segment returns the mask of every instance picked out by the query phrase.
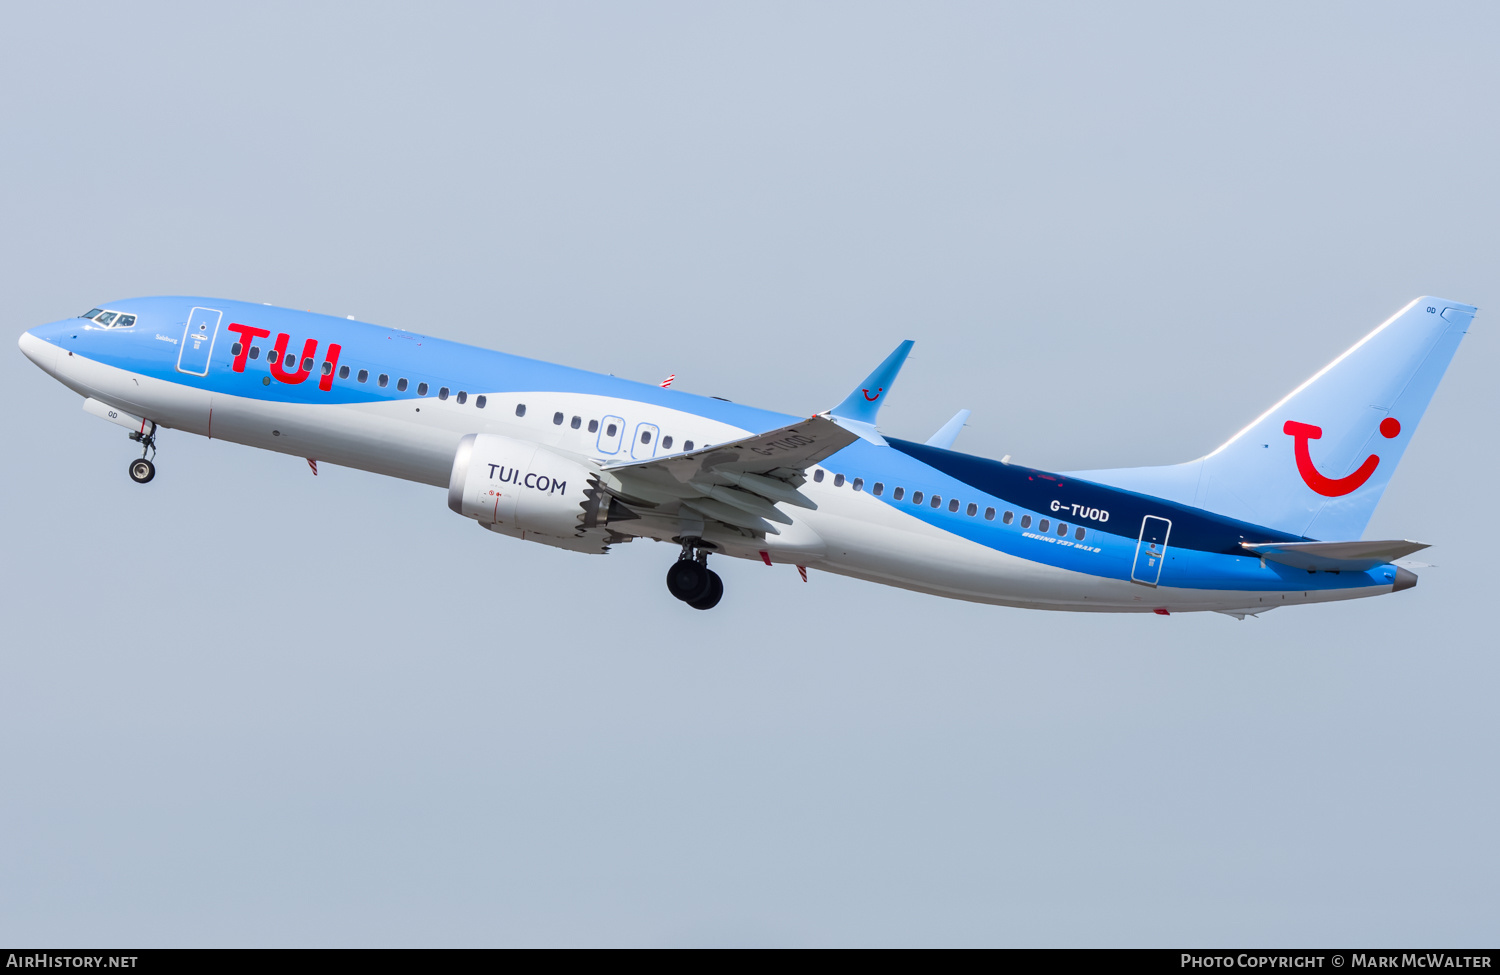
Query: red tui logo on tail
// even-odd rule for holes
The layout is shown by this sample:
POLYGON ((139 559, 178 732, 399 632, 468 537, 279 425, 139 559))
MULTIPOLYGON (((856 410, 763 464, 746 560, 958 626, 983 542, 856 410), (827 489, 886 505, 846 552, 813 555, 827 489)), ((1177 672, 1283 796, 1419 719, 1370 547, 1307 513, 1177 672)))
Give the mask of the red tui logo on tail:
MULTIPOLYGON (((1379 465, 1381 459, 1373 453, 1352 473, 1342 478, 1329 478, 1317 470, 1310 456, 1309 441, 1321 438, 1323 431, 1319 426, 1287 420, 1282 432, 1293 437, 1295 442, 1295 456, 1297 468, 1307 486, 1317 493, 1327 497, 1340 497, 1351 493, 1363 486, 1379 465)), ((1394 417, 1388 417, 1381 421, 1379 428, 1381 434, 1388 439, 1396 437, 1400 433, 1401 425, 1394 417)))

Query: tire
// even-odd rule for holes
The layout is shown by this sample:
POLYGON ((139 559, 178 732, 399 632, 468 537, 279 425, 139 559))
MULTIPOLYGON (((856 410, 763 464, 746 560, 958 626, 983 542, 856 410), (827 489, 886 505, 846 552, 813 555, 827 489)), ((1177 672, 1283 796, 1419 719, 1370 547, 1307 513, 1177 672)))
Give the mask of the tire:
POLYGON ((155 468, 153 462, 144 458, 140 458, 130 462, 128 469, 129 476, 134 481, 141 484, 149 483, 155 477, 155 468))
POLYGON ((679 560, 669 568, 666 579, 668 589, 674 597, 687 602, 702 598, 710 591, 712 573, 702 564, 693 560, 679 560))
POLYGON ((722 580, 717 573, 710 570, 706 572, 711 582, 708 591, 700 598, 687 602, 691 607, 698 610, 706 610, 714 608, 720 601, 724 594, 724 586, 722 580))

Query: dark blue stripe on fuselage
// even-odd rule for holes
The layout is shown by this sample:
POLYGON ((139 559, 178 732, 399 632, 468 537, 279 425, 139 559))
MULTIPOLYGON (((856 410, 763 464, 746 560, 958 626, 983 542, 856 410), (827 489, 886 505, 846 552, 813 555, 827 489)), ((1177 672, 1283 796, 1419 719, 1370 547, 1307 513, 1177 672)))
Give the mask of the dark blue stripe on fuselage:
POLYGON ((1301 537, 1219 516, 1210 512, 1076 478, 1000 462, 914 442, 886 438, 891 447, 982 492, 1024 508, 1043 513, 1051 512, 1058 520, 1134 540, 1138 537, 1145 516, 1165 517, 1172 522, 1169 546, 1223 554, 1246 555, 1240 542, 1306 541, 1301 537), (1108 513, 1105 518, 1087 516, 1090 511, 1108 513))

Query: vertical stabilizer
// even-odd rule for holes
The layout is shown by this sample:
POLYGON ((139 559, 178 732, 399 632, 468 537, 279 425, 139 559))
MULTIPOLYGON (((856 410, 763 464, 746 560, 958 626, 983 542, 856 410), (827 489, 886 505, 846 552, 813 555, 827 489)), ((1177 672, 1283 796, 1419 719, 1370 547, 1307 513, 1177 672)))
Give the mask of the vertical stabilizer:
POLYGON ((1312 539, 1359 539, 1477 308, 1429 296, 1412 302, 1210 454, 1190 463, 1166 467, 1073 472, 1074 476, 1165 498, 1312 539))

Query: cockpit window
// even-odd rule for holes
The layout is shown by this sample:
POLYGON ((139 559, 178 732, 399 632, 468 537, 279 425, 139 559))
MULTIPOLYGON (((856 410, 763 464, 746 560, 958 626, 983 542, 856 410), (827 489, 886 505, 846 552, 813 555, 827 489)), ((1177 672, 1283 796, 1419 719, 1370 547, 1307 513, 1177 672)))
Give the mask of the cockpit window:
POLYGON ((94 308, 80 317, 87 319, 93 319, 104 310, 100 308, 94 308))
POLYGON ((136 325, 137 316, 133 314, 123 314, 117 311, 104 310, 95 308, 82 317, 93 320, 98 326, 105 328, 127 328, 136 325))

